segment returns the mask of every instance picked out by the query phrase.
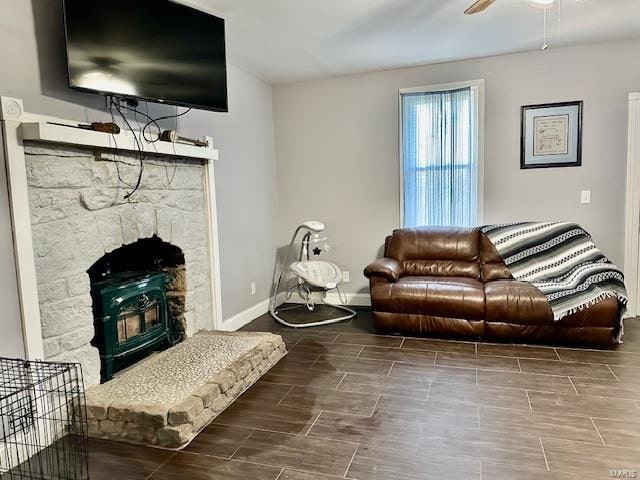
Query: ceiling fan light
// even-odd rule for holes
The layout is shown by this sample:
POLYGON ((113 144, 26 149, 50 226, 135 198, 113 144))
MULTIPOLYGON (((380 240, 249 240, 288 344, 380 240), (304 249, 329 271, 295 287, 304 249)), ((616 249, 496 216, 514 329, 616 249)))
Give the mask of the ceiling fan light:
POLYGON ((553 5, 555 1, 556 0, 527 0, 530 4, 536 7, 541 8, 547 8, 553 5))

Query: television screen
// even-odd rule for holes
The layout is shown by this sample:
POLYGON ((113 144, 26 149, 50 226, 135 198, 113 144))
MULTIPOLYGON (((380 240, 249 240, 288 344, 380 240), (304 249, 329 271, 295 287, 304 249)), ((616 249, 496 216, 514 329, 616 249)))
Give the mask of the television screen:
POLYGON ((106 1, 64 0, 69 82, 71 88, 127 98, 135 98, 218 111, 228 111, 225 47, 225 25, 222 19, 168 0, 112 0, 106 1))

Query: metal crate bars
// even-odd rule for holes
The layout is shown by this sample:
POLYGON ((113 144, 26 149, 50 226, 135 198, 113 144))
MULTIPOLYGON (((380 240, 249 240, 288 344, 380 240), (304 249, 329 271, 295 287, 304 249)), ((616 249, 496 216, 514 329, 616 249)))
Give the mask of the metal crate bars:
POLYGON ((0 358, 0 480, 28 479, 65 480, 88 480, 88 441, 84 387, 80 364, 72 364, 0 358))

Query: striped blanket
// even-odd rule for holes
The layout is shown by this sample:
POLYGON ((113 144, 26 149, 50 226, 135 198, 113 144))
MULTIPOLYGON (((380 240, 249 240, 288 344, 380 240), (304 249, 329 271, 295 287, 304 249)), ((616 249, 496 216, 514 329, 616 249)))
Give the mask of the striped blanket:
POLYGON ((627 300, 622 272, 606 258, 603 254, 593 243, 589 234, 577 224, 563 222, 561 223, 525 223, 490 225, 480 228, 494 245, 515 279, 528 282, 538 288, 547 297, 556 322, 568 315, 588 307, 607 297, 614 297, 619 300, 621 317, 627 300))

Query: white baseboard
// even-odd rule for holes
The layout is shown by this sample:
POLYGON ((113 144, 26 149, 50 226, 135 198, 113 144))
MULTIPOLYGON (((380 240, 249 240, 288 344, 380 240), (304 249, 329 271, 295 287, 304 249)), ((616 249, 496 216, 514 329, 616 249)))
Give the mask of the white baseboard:
POLYGON ((346 305, 357 306, 371 306, 371 299, 370 294, 356 293, 343 293, 341 301, 340 296, 335 292, 331 292, 327 294, 327 298, 326 300, 330 303, 336 303, 334 304, 342 303, 343 300, 347 299, 346 305))
POLYGON ((220 328, 223 331, 234 331, 238 330, 260 316, 263 315, 269 311, 269 305, 270 299, 267 299, 225 320, 220 328))

